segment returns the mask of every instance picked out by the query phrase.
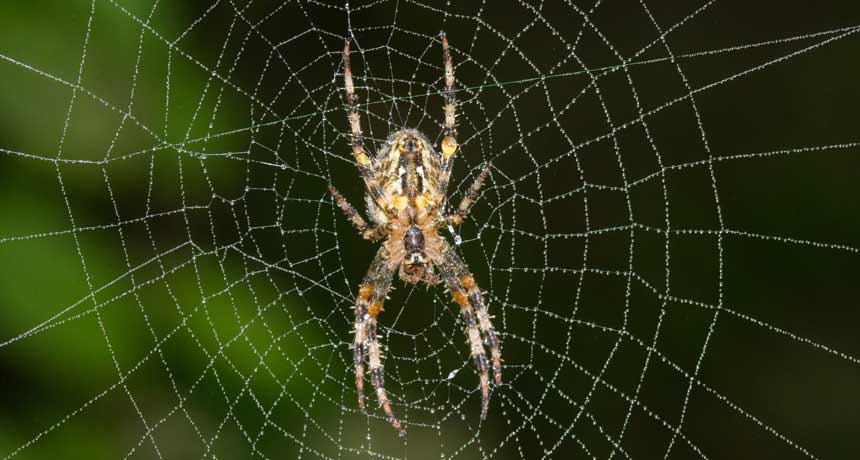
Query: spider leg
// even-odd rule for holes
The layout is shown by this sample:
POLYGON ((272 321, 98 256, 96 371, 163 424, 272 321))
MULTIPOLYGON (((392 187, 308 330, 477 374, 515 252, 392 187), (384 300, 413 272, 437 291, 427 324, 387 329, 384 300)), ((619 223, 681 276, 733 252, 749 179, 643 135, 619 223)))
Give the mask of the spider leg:
POLYGON ((471 354, 479 374, 482 397, 482 405, 481 418, 485 418, 488 410, 489 396, 489 385, 488 362, 482 338, 486 340, 491 352, 494 380, 497 385, 501 384, 501 358, 498 335, 492 325, 483 300, 482 294, 473 276, 466 267, 465 263, 459 258, 451 247, 446 245, 442 253, 440 263, 441 275, 453 297, 454 301, 460 306, 463 319, 466 325, 466 332, 469 341, 471 354))
POLYGON ((350 61, 350 42, 348 38, 344 41, 343 62, 344 82, 347 106, 347 117, 350 125, 352 150, 353 155, 368 192, 383 211, 391 217, 391 213, 385 204, 384 197, 375 174, 373 161, 367 153, 364 144, 364 139, 361 127, 360 116, 357 109, 358 97, 355 92, 355 88, 350 61))
POLYGON ((457 112, 457 104, 455 90, 455 83, 453 63, 446 34, 443 32, 441 35, 445 73, 445 87, 443 91, 444 104, 443 108, 444 112, 444 116, 443 139, 441 144, 442 152, 441 179, 439 183, 440 190, 439 191, 442 196, 447 188, 452 166, 452 159, 458 148, 456 124, 457 112))
POLYGON ((357 108, 358 97, 355 93, 355 89, 350 62, 350 42, 348 38, 345 41, 343 53, 343 65, 344 79, 348 116, 348 120, 350 124, 353 154, 362 172, 372 172, 372 163, 364 148, 363 141, 363 134, 361 129, 360 118, 357 108))
POLYGON ((405 435, 405 430, 393 413, 390 402, 384 388, 384 382, 381 349, 377 334, 377 317, 381 311, 384 300, 390 288, 393 275, 399 262, 391 260, 383 245, 378 251, 360 287, 355 306, 355 336, 353 344, 355 364, 356 384, 358 395, 359 407, 364 411, 363 387, 365 348, 367 352, 371 381, 375 389, 379 403, 392 425, 401 436, 405 435))
MULTIPOLYGON (((371 317, 368 321, 368 355, 371 378, 371 381, 375 389, 379 403, 392 425, 398 432, 400 436, 405 436, 405 430, 394 415, 386 392, 384 388, 384 378, 381 351, 381 346, 378 341, 377 336, 377 322, 376 318, 373 314, 369 313, 371 317)), ((381 304, 381 301, 376 302, 381 304)))
POLYGON ((366 239, 373 241, 381 239, 385 234, 385 226, 369 226, 365 220, 355 208, 331 185, 329 185, 329 191, 334 198, 337 205, 346 216, 358 230, 361 235, 366 239))
POLYGON ((456 211, 446 217, 444 223, 456 226, 460 224, 468 213, 471 205, 474 203, 480 190, 484 183, 492 165, 488 163, 472 184, 460 203, 456 211))

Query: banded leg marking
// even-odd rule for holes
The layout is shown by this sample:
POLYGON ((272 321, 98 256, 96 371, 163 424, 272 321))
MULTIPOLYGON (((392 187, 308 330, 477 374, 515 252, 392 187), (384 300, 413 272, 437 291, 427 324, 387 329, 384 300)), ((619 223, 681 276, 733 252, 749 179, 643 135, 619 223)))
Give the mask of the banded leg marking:
POLYGON ((442 266, 443 276, 455 302, 460 306, 463 319, 466 325, 466 333, 470 347, 470 351, 479 375, 482 398, 482 419, 486 417, 489 400, 489 365, 484 346, 484 340, 490 348, 494 379, 496 384, 501 384, 501 358, 498 335, 492 325, 483 301, 481 292, 474 278, 450 247, 442 254, 442 266))
POLYGON ((375 389, 379 403, 392 425, 401 437, 405 435, 405 430, 397 419, 392 410, 391 405, 384 387, 384 380, 381 347, 377 335, 377 325, 376 316, 369 312, 368 329, 368 358, 370 371, 371 381, 375 389))
POLYGON ((365 356, 368 364, 371 382, 374 387, 379 403, 391 424, 401 436, 405 435, 405 430, 393 413, 390 401, 385 391, 384 385, 381 344, 379 343, 377 317, 382 310, 384 300, 390 288, 393 275, 398 264, 389 261, 389 257, 383 245, 378 251, 359 290, 356 300, 355 312, 356 316, 355 326, 354 353, 356 380, 356 386, 358 394, 359 407, 364 411, 363 388, 363 381, 365 370, 365 356))

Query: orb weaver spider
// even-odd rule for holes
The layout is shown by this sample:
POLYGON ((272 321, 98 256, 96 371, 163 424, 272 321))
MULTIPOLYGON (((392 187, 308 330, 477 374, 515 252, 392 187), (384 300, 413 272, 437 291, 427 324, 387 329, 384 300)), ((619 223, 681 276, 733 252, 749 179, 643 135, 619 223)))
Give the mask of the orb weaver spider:
POLYGON ((445 72, 443 137, 440 152, 436 151, 426 136, 414 129, 404 129, 391 134, 374 156, 369 155, 364 144, 350 62, 350 40, 346 38, 343 51, 343 69, 348 121, 351 129, 352 153, 366 188, 366 207, 374 225, 369 225, 356 210, 332 185, 329 189, 337 205, 366 240, 377 241, 384 240, 369 268, 356 296, 353 350, 359 408, 364 411, 363 386, 366 356, 369 365, 370 377, 380 405, 391 423, 402 437, 406 431, 394 415, 384 387, 382 358, 377 329, 377 318, 381 311, 394 274, 398 269, 401 280, 413 284, 421 282, 431 286, 443 282, 460 308, 473 360, 478 371, 482 398, 481 419, 486 417, 489 400, 489 367, 492 366, 495 385, 501 384, 501 359, 498 335, 493 327, 480 290, 473 275, 454 249, 438 232, 440 228, 457 226, 463 221, 490 171, 489 164, 481 171, 454 212, 444 215, 447 199, 446 192, 452 169, 452 160, 458 148, 456 125, 456 106, 454 70, 446 35, 442 32, 441 39, 445 72), (489 347, 491 360, 487 359, 484 343, 489 347))

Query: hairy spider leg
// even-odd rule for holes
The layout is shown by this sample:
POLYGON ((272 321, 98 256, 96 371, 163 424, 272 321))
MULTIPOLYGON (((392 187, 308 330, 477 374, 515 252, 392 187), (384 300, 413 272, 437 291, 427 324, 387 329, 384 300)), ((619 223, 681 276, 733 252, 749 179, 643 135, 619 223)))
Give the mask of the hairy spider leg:
POLYGON ((452 166, 452 159, 458 148, 456 124, 457 112, 457 103, 455 89, 455 80, 453 63, 446 34, 443 32, 441 36, 445 74, 445 86, 443 92, 444 104, 443 108, 444 114, 443 138, 441 144, 442 157, 441 172, 441 179, 439 183, 439 195, 444 197, 450 177, 452 166))
POLYGON ((484 183, 492 165, 489 162, 479 174, 461 201, 456 211, 446 217, 444 224, 457 226, 461 223, 468 213, 471 206, 477 198, 478 194, 484 183))
POLYGON ((377 327, 377 317, 382 310, 383 303, 390 288, 394 272, 400 262, 391 261, 384 246, 378 251, 359 289, 355 309, 355 336, 353 344, 355 365, 356 385, 360 410, 364 410, 363 387, 365 348, 369 367, 371 381, 374 387, 379 402, 390 422, 401 436, 405 436, 405 430, 395 416, 386 392, 384 388, 384 382, 381 347, 378 338, 377 327))
POLYGON ((343 59, 344 84, 345 88, 348 115, 347 116, 350 125, 351 135, 352 152, 360 173, 365 183, 367 191, 371 197, 389 217, 394 217, 387 204, 379 184, 375 176, 374 163, 364 147, 364 139, 361 127, 360 118, 357 108, 358 96, 356 95, 350 61, 350 41, 347 37, 344 42, 343 59))
POLYGON ((346 198, 342 195, 331 185, 329 185, 329 191, 334 198, 337 205, 364 238, 373 241, 377 241, 385 236, 385 226, 369 226, 365 220, 355 208, 348 202, 346 198))
POLYGON ((377 322, 376 317, 371 314, 368 323, 368 356, 371 380, 376 392, 379 404, 383 409, 391 424, 401 437, 405 435, 405 430, 395 416, 392 409, 386 392, 384 388, 384 377, 381 352, 381 346, 377 337, 377 322))
POLYGON ((501 384, 501 361, 498 336, 492 325, 482 298, 482 294, 473 276, 451 247, 447 246, 442 254, 440 263, 443 278, 455 302, 460 306, 461 314, 466 325, 466 333, 470 346, 470 351, 479 375, 482 400, 481 420, 485 419, 488 410, 489 396, 489 385, 488 362, 482 338, 486 341, 490 348, 494 378, 496 385, 501 384))

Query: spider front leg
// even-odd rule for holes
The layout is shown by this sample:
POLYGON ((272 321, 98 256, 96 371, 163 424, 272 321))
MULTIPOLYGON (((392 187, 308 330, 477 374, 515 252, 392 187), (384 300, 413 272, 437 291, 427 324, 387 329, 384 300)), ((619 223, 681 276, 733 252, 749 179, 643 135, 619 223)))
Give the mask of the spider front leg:
POLYGON ((466 325, 466 332, 469 341, 471 354, 479 374, 482 401, 481 420, 485 419, 488 410, 489 398, 489 385, 488 362, 482 338, 486 341, 490 349, 495 385, 501 385, 501 358, 498 335, 493 327, 483 301, 482 294, 473 276, 466 267, 465 263, 455 254, 453 248, 446 247, 442 254, 440 264, 443 278, 456 303, 460 306, 461 314, 466 325))
POLYGON ((392 425, 401 436, 405 436, 405 430, 394 415, 384 385, 381 346, 378 339, 377 330, 377 317, 382 310, 384 300, 390 288, 393 275, 398 264, 391 260, 384 246, 378 251, 359 290, 355 307, 355 336, 353 344, 354 352, 356 383, 359 406, 364 411, 363 387, 365 347, 369 364, 371 381, 375 389, 379 403, 392 425))

